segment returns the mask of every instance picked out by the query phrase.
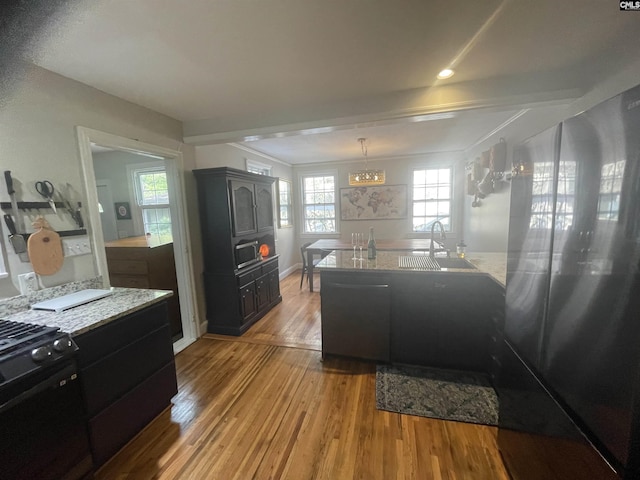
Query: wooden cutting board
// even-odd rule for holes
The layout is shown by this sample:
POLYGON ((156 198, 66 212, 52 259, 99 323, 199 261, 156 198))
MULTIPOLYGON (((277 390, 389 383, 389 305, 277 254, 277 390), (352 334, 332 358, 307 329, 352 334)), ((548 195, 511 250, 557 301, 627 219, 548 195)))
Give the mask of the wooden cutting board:
MULTIPOLYGON (((48 228, 48 224, 42 226, 35 232, 28 237, 27 246, 30 261, 32 264, 34 272, 40 275, 52 275, 59 271, 63 264, 64 260, 62 245, 59 234, 48 228)), ((34 227, 38 228, 38 224, 34 223, 34 227)))

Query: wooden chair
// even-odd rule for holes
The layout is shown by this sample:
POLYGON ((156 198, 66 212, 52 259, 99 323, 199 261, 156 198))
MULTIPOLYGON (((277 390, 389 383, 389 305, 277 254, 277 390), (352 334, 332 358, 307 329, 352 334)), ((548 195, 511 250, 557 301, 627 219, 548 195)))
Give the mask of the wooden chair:
MULTIPOLYGON (((309 277, 308 275, 309 267, 307 263, 307 254, 306 249, 312 242, 302 244, 301 248, 302 264, 303 265, 300 283, 300 287, 301 289, 305 274, 307 274, 307 284, 309 281, 309 277)), ((314 259, 311 268, 313 268, 323 259, 321 258, 317 259, 314 259)))

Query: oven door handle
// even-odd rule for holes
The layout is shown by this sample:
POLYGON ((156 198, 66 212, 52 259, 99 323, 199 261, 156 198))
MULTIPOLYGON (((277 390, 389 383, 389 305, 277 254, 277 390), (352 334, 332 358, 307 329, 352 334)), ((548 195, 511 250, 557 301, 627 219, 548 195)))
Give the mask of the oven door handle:
POLYGON ((66 382, 75 380, 77 373, 77 369, 75 363, 72 363, 57 371, 49 377, 41 382, 17 395, 0 406, 0 413, 4 412, 34 396, 50 388, 63 387, 66 383, 66 382))

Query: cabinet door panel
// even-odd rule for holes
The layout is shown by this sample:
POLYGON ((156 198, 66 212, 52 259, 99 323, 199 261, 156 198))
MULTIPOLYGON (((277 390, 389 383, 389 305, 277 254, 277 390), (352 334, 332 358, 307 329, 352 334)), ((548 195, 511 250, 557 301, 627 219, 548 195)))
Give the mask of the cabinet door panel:
POLYGON ((437 362, 438 332, 437 312, 434 307, 437 301, 434 297, 432 289, 427 285, 425 274, 413 275, 408 274, 394 277, 393 303, 391 343, 391 360, 395 362, 422 365, 433 365, 437 362))
POLYGON ((269 273, 269 297, 271 302, 275 301, 280 295, 279 282, 279 270, 274 270, 269 273))
POLYGON ((256 294, 256 290, 255 283, 251 283, 240 288, 240 296, 241 312, 243 321, 245 322, 255 315, 257 313, 256 294))
POLYGON ((268 274, 262 276, 256 280, 256 293, 257 307, 258 311, 259 311, 269 304, 269 279, 268 274))
POLYGON ((231 180, 230 184, 232 201, 233 227, 234 236, 257 232, 256 226, 255 209, 254 184, 246 182, 231 180))
POLYGON ((272 189, 271 185, 264 185, 256 184, 256 193, 257 223, 258 231, 262 231, 267 230, 273 227, 273 206, 272 189))

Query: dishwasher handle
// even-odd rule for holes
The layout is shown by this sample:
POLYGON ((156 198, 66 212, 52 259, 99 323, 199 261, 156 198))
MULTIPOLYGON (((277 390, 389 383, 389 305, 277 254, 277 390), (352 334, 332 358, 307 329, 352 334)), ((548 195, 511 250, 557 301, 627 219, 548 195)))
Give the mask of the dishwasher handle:
POLYGON ((355 289, 357 290, 373 288, 389 288, 389 284, 348 284, 334 283, 329 284, 334 287, 338 287, 342 289, 355 289))

